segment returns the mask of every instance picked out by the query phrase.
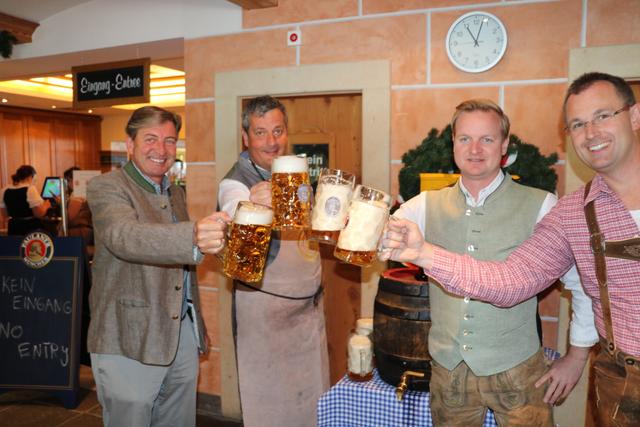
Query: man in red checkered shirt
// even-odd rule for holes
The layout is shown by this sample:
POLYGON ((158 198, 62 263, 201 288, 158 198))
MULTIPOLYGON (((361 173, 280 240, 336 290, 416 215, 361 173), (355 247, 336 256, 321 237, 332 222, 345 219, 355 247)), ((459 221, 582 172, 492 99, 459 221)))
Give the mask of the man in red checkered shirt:
POLYGON ((594 363, 597 409, 600 426, 640 425, 640 141, 637 132, 640 127, 640 108, 629 85, 622 78, 602 73, 588 73, 575 80, 569 87, 564 104, 566 131, 571 137, 575 151, 584 163, 597 173, 591 183, 564 197, 538 224, 533 235, 503 262, 479 262, 468 256, 457 255, 425 242, 419 228, 409 220, 390 221, 382 245, 381 258, 413 263, 419 266, 451 292, 507 307, 529 298, 549 286, 573 265, 577 266, 586 293, 592 298, 596 324, 601 340, 601 351, 594 363))

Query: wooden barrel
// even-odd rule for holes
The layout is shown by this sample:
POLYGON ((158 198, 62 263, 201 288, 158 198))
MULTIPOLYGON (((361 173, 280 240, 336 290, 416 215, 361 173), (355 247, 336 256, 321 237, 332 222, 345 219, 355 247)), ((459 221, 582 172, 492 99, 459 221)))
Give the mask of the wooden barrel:
POLYGON ((430 360, 428 349, 428 335, 431 324, 428 285, 427 278, 420 269, 413 268, 398 268, 385 271, 380 278, 374 308, 374 350, 378 372, 384 381, 394 386, 399 384, 401 375, 407 370, 425 373, 424 378, 411 378, 408 389, 428 391, 431 373, 430 360))

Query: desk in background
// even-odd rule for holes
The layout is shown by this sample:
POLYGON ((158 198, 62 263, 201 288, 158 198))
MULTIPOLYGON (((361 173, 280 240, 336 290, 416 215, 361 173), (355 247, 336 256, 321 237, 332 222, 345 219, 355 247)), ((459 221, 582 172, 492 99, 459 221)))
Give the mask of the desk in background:
MULTIPOLYGON (((353 382, 346 375, 320 398, 318 404, 318 427, 433 427, 430 410, 430 394, 427 392, 407 390, 401 402, 397 400, 394 387, 384 382, 378 374, 376 369, 372 380, 367 382, 353 382)), ((482 427, 497 427, 493 413, 489 410, 482 427)))

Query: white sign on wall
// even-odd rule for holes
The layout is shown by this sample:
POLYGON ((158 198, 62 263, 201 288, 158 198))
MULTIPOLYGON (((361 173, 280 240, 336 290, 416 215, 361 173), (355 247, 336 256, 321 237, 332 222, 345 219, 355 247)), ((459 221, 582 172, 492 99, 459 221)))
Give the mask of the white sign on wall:
POLYGON ((88 181, 92 178, 101 174, 101 170, 73 170, 73 197, 79 197, 86 198, 86 189, 88 181))

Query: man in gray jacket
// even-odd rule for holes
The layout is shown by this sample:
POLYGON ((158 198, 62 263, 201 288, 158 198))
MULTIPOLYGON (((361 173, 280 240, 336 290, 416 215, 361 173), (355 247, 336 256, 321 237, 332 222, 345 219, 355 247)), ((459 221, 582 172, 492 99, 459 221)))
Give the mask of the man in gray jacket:
POLYGON ((170 184, 166 174, 174 162, 181 121, 178 115, 156 107, 143 107, 133 113, 126 127, 128 152, 131 160, 121 169, 92 179, 88 185, 87 197, 93 216, 95 234, 95 256, 93 266, 93 282, 90 298, 91 321, 89 326, 88 345, 99 400, 103 408, 103 418, 105 426, 195 426, 195 420, 198 353, 206 350, 204 325, 201 318, 194 266, 202 260, 204 253, 218 253, 224 245, 224 231, 229 218, 226 213, 215 213, 194 223, 188 219, 185 194, 181 188, 170 184))

